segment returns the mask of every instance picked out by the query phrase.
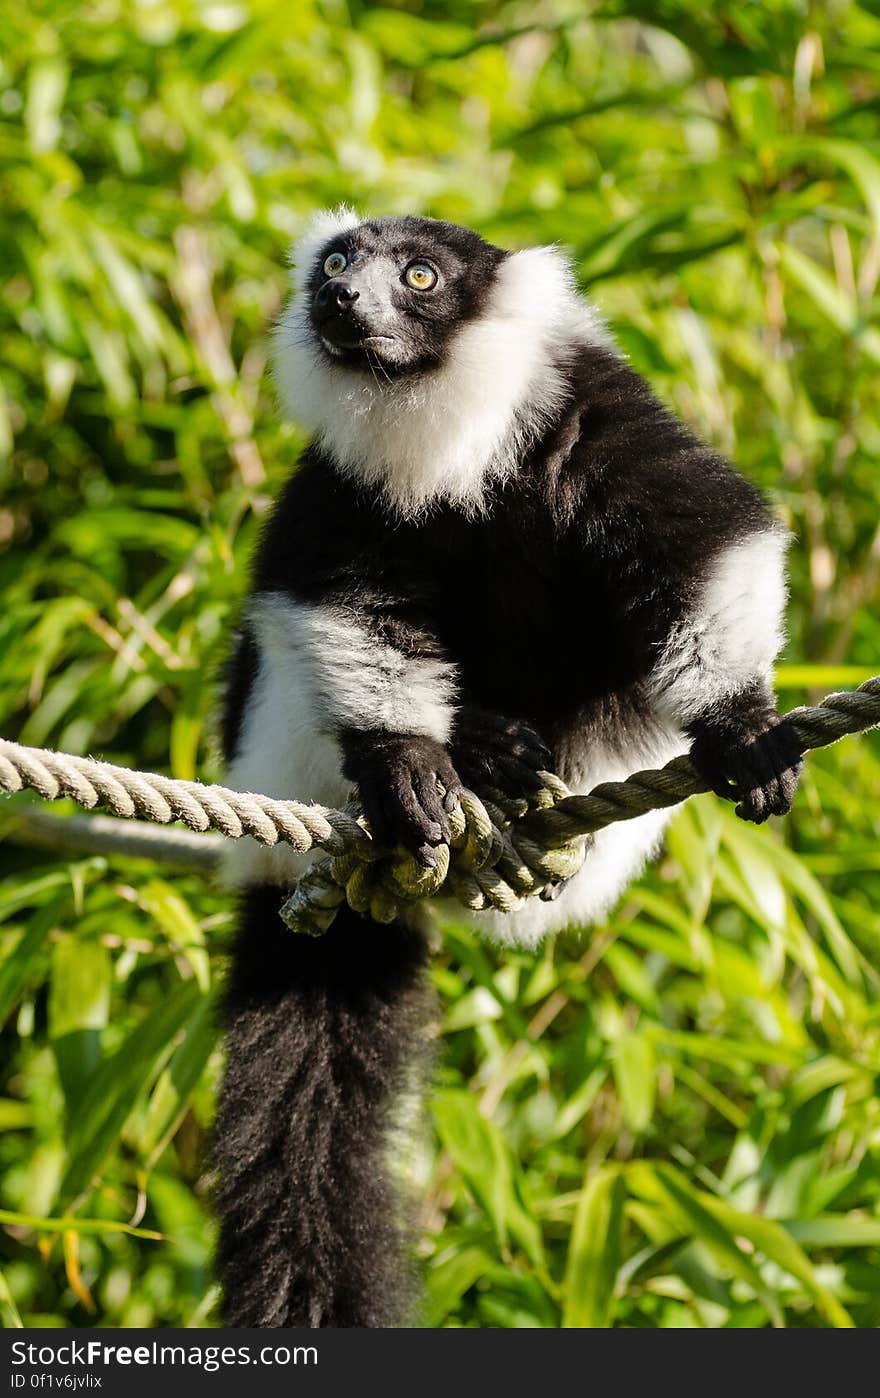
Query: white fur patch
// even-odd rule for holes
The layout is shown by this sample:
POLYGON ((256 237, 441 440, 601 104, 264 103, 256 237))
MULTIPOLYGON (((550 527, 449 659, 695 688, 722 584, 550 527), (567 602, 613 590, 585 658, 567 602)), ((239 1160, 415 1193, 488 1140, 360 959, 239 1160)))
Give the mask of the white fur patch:
MULTIPOLYGON (((556 417, 567 390, 556 358, 580 343, 612 344, 596 310, 576 293, 570 263, 558 249, 543 246, 514 253, 501 265, 483 314, 461 326, 442 365, 428 373, 389 381, 328 362, 315 343, 304 288, 318 251, 334 231, 323 214, 294 250, 293 295, 275 333, 275 371, 283 406, 331 453, 342 471, 381 487, 390 506, 405 517, 415 516, 440 499, 474 512, 481 510, 486 484, 512 474, 528 444, 556 417)), ((347 213, 333 216, 340 230, 352 227, 347 213)))
MULTIPOLYGON (((448 740, 455 693, 455 668, 435 658, 412 658, 377 640, 337 608, 303 605, 282 594, 261 594, 252 601, 247 620, 259 647, 260 659, 256 681, 247 707, 236 756, 228 769, 227 784, 235 789, 333 806, 345 804, 353 788, 342 774, 342 753, 332 734, 335 728, 382 728, 448 740)), ((228 844, 220 876, 229 885, 260 881, 288 886, 305 871, 314 856, 297 854, 286 844, 268 848, 248 837, 228 844)))
POLYGON ((358 730, 383 729, 394 732, 429 736, 444 744, 450 735, 457 674, 453 666, 434 657, 412 657, 373 636, 353 615, 339 607, 303 604, 280 592, 257 595, 247 613, 262 652, 283 657, 286 664, 295 669, 312 696, 312 703, 326 733, 345 728, 358 730))
POLYGON ((782 528, 755 534, 726 549, 715 562, 691 612, 674 627, 650 680, 657 712, 683 722, 706 712, 755 680, 771 680, 774 662, 784 640, 783 623, 786 600, 785 555, 788 539, 782 528))
MULTIPOLYGON (((258 670, 245 715, 235 757, 229 766, 225 783, 236 790, 336 807, 344 806, 352 795, 352 785, 341 774, 342 755, 338 744, 324 732, 307 677, 292 654, 282 649, 262 650, 258 670)), ((307 869, 315 855, 297 853, 283 842, 269 848, 249 837, 224 843, 220 873, 222 883, 234 887, 249 882, 291 886, 307 869)))

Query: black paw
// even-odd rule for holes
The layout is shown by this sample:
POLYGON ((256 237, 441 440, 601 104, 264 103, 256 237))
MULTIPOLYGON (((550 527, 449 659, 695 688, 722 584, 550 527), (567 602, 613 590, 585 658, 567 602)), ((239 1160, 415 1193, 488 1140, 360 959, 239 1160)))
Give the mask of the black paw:
POLYGON ((357 783, 364 811, 374 838, 382 845, 392 846, 399 843, 411 850, 426 868, 436 865, 436 847, 450 840, 449 814, 458 806, 462 790, 462 782, 445 747, 431 738, 368 732, 343 738, 345 775, 357 783))
POLYGON ((509 719, 482 709, 465 706, 457 712, 450 748, 456 767, 465 783, 476 791, 496 788, 515 796, 526 795, 539 789, 541 785, 537 772, 551 768, 551 752, 535 730, 524 721, 509 719))
POLYGON ((772 815, 784 815, 791 809, 803 765, 801 750, 793 728, 773 710, 737 723, 729 720, 715 724, 706 721, 693 725, 694 740, 690 755, 698 772, 718 795, 737 801, 736 814, 745 820, 760 824, 772 815))

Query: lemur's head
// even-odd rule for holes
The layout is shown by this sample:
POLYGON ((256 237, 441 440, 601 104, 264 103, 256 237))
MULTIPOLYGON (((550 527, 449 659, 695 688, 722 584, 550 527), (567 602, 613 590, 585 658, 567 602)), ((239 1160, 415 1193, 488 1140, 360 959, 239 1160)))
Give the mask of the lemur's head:
POLYGON ((497 271, 507 254, 468 229, 436 220, 417 217, 378 218, 333 230, 313 255, 304 289, 309 301, 309 322, 323 353, 349 367, 368 372, 375 367, 393 375, 428 370, 441 364, 449 339, 487 304, 497 271))
POLYGON ((555 247, 535 247, 515 252, 503 251, 467 228, 421 217, 387 217, 363 221, 347 209, 317 213, 293 248, 292 295, 275 333, 275 373, 282 399, 291 416, 310 431, 343 471, 379 486, 396 512, 412 515, 444 498, 471 510, 483 508, 486 484, 513 471, 527 444, 552 420, 567 396, 566 365, 584 342, 609 343, 595 310, 577 295, 568 259, 555 247))

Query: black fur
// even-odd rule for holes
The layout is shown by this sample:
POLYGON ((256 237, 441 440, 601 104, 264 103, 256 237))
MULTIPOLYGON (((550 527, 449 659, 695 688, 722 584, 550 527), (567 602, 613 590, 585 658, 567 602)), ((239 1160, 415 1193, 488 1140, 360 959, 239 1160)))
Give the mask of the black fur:
POLYGON ((693 741, 690 755, 700 773, 718 795, 737 801, 736 814, 754 823, 763 823, 770 815, 783 815, 791 808, 803 766, 802 749, 790 724, 780 719, 769 693, 761 686, 754 686, 738 694, 734 703, 690 724, 687 729, 693 741))
POLYGON ((223 752, 227 759, 236 751, 239 742, 245 707, 256 677, 259 659, 257 646, 246 628, 237 635, 224 667, 223 703, 220 718, 220 733, 223 752))
MULTIPOLYGON (((377 835, 406 843, 427 863, 448 832, 447 817, 462 782, 527 788, 541 767, 566 772, 589 742, 612 746, 655 725, 648 679, 670 634, 690 608, 713 563, 727 547, 774 527, 761 495, 673 417, 625 364, 604 348, 579 345, 576 357, 560 351, 568 402, 510 479, 491 488, 479 513, 439 502, 418 519, 397 516, 380 493, 355 483, 318 447, 307 449, 264 531, 254 568, 253 589, 340 612, 407 661, 447 659, 455 664, 458 692, 449 747, 424 736, 328 723, 377 835)), ((246 890, 228 1000, 228 1065, 217 1130, 221 1225, 219 1261, 227 1321, 243 1325, 382 1325, 406 1316, 399 1211, 381 1163, 393 1103, 406 1083, 419 1033, 424 946, 415 934, 362 921, 343 908, 328 935, 315 942, 292 936, 278 920, 279 890, 246 890)), ((325 246, 309 286, 313 297, 325 285, 322 260, 337 247, 347 254, 345 276, 359 296, 325 297, 313 325, 330 336, 329 362, 374 368, 358 337, 383 315, 406 333, 384 368, 392 376, 440 362, 456 324, 478 313, 505 255, 467 232, 416 219, 369 223, 325 246), (386 301, 364 310, 372 290, 360 278, 371 255, 425 258, 427 246, 440 275, 436 294, 420 296, 397 279, 386 301)), ((755 821, 788 808, 796 786, 800 755, 765 686, 744 675, 741 693, 690 720, 694 759, 717 790, 738 800, 738 813, 755 821)), ((224 728, 227 757, 234 756, 256 671, 256 649, 246 633, 231 663, 224 728)))
POLYGON ((524 795, 541 788, 537 773, 550 768, 552 756, 549 748, 531 726, 521 720, 513 719, 465 704, 457 710, 450 745, 450 753, 454 766, 469 789, 487 791, 497 788, 509 795, 524 795))
POLYGON ((436 863, 435 847, 450 840, 451 834, 448 816, 458 805, 462 790, 461 780, 444 745, 427 736, 394 734, 374 729, 364 733, 342 731, 340 738, 344 759, 342 772, 358 785, 364 811, 375 838, 385 846, 399 840, 412 848, 423 865, 433 867, 436 863))
POLYGON ((278 917, 281 889, 246 889, 225 1012, 227 1063, 215 1131, 214 1159, 219 1172, 220 1235, 217 1260, 226 1324, 244 1327, 377 1327, 404 1323, 411 1314, 411 1293, 405 1210, 383 1160, 393 1141, 393 1112, 405 1088, 417 1088, 427 1002, 424 979, 425 945, 420 934, 395 926, 371 926, 343 907, 328 934, 316 939, 291 934, 278 917))
POLYGON ((714 559, 724 548, 772 524, 761 494, 686 430, 628 367, 607 351, 591 347, 570 371, 572 402, 562 424, 533 449, 517 477, 495 488, 484 513, 470 517, 452 505, 438 504, 427 518, 410 520, 391 517, 380 496, 339 475, 330 459, 315 447, 306 452, 266 528, 256 564, 255 591, 287 592, 298 601, 339 605, 405 653, 449 656, 457 663, 461 701, 499 714, 515 713, 538 732, 557 757, 571 733, 645 723, 644 683, 674 622, 683 614, 714 559))

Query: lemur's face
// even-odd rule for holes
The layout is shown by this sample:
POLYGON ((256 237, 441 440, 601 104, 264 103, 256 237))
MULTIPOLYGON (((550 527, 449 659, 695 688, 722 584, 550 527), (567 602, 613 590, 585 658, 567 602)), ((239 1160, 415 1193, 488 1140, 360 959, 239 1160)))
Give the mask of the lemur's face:
POLYGON ((449 338, 463 323, 479 315, 506 254, 470 230, 447 223, 419 217, 389 217, 367 221, 330 239, 320 250, 306 291, 310 299, 309 320, 322 351, 333 363, 392 376, 427 370, 442 363, 449 338))

